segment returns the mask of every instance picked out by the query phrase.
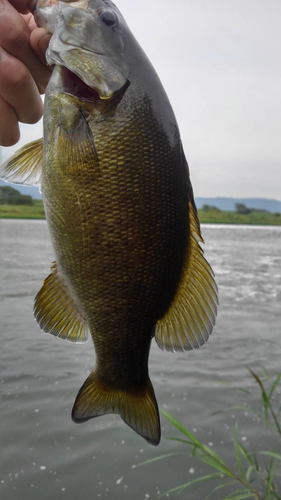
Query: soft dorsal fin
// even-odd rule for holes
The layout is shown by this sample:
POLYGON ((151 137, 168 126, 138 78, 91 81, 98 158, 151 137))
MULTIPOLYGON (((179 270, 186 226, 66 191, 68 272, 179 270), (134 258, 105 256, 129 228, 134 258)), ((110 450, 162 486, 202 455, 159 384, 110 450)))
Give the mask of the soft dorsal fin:
POLYGON ((207 341, 215 323, 218 302, 217 289, 212 269, 204 257, 202 249, 198 243, 203 241, 200 230, 200 225, 192 196, 189 196, 190 238, 189 246, 185 260, 180 282, 174 298, 169 308, 161 319, 156 324, 155 338, 158 345, 161 349, 168 351, 183 351, 197 348, 207 341))
POLYGON ((56 262, 54 262, 51 268, 52 273, 46 278, 41 289, 35 298, 34 309, 34 315, 40 327, 45 333, 49 333, 68 341, 76 343, 82 343, 87 341, 89 329, 86 321, 79 312, 65 285, 61 280, 58 274, 56 262))
POLYGON ((43 157, 43 139, 41 138, 24 146, 20 149, 10 158, 0 166, 0 178, 5 181, 16 184, 27 185, 40 186, 41 182, 41 178, 43 157))

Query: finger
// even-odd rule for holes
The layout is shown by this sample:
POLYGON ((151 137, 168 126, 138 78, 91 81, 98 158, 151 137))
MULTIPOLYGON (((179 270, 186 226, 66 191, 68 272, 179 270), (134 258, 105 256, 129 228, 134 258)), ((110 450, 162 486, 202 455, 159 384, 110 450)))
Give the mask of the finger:
POLYGON ((37 28, 37 25, 35 21, 34 16, 30 13, 26 15, 21 14, 26 23, 30 29, 30 31, 32 31, 37 28))
POLYGON ((9 54, 2 48, 0 48, 0 94, 9 105, 13 107, 20 122, 27 123, 36 123, 41 117, 43 113, 43 104, 34 80, 24 64, 9 54))
POLYGON ((14 110, 0 95, 0 114, 1 118, 0 123, 0 145, 6 147, 12 146, 18 142, 20 135, 18 120, 17 116, 14 110))
POLYGON ((17 11, 21 13, 25 14, 29 12, 33 12, 34 7, 36 6, 37 0, 9 0, 10 2, 17 11))
MULTIPOLYGON (((30 43, 33 50, 41 60, 43 64, 46 64, 46 59, 45 54, 49 44, 52 35, 43 28, 36 28, 31 34, 30 39, 30 43)), ((51 71, 51 66, 50 69, 51 71)))
POLYGON ((2 7, 0 10, 0 44, 5 50, 18 59, 22 61, 29 70, 33 77, 37 85, 40 92, 44 93, 47 84, 50 76, 50 72, 37 57, 30 45, 30 35, 31 31, 23 18, 12 6, 7 0, 1 0, 0 4, 2 7))

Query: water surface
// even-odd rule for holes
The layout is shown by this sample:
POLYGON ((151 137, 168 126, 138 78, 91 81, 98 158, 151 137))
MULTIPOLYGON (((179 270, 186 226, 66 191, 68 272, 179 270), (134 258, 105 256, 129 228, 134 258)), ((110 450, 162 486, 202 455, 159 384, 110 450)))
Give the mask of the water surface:
MULTIPOLYGON (((123 423, 119 416, 109 415, 78 425, 73 423, 69 415, 78 390, 94 366, 95 357, 92 343, 74 345, 40 332, 32 314, 33 300, 49 270, 50 265, 54 258, 45 221, 0 220, 0 244, 1 392, 1 476, 0 495, 5 500, 66 500, 105 498, 117 500, 152 499, 164 491, 210 471, 186 455, 163 460, 142 468, 132 466, 160 454, 187 450, 177 443, 167 440, 168 435, 180 436, 162 417, 162 440, 159 448, 153 448, 123 423)), ((220 309, 216 327, 207 344, 196 351, 172 354, 163 352, 153 343, 150 358, 150 374, 159 404, 172 413, 202 440, 233 462, 233 429, 235 421, 239 419, 239 436, 245 446, 261 449, 266 446, 276 450, 276 440, 247 412, 232 411, 209 417, 211 412, 234 405, 250 404, 259 410, 259 394, 247 370, 247 366, 260 371, 264 365, 272 375, 280 371, 281 347, 281 227, 235 226, 203 226, 206 255, 215 271, 220 293, 220 309), (239 391, 240 387, 250 390, 249 394, 239 391)), ((176 498, 203 500, 210 491, 210 484, 196 485, 176 498)), ((219 500, 224 497, 218 493, 211 498, 219 500)), ((276 394, 274 403, 281 399, 279 390, 276 394)))

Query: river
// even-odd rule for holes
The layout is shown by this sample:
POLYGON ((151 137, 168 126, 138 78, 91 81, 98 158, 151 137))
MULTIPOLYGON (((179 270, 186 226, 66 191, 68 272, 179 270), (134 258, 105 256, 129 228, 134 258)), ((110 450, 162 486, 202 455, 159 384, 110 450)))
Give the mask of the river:
MULTIPOLYGON (((41 332, 33 318, 33 300, 54 259, 46 221, 0 220, 0 256, 1 410, 1 480, 0 495, 3 500, 93 500, 97 498, 119 500, 152 500, 168 489, 213 471, 188 455, 173 456, 139 468, 133 466, 148 459, 167 453, 187 451, 186 447, 177 442, 168 440, 168 436, 181 436, 162 416, 162 441, 158 448, 151 447, 122 422, 118 415, 107 415, 80 425, 72 423, 70 412, 78 390, 94 366, 94 349, 91 341, 83 345, 73 345, 41 332)), ((210 415, 218 410, 235 405, 250 405, 258 411, 260 404, 260 392, 246 367, 250 367, 261 374, 265 368, 274 377, 281 369, 281 227, 235 226, 204 225, 203 230, 206 255, 214 270, 219 288, 220 303, 217 324, 208 342, 197 351, 173 354, 162 352, 153 341, 150 358, 150 374, 160 406, 168 410, 200 439, 218 452, 233 465, 235 461, 233 450, 233 430, 235 422, 239 420, 239 438, 246 448, 265 449, 276 449, 275 437, 249 412, 236 410, 210 415)), ((194 484, 176 498, 202 500, 216 484, 194 484)), ((274 404, 280 403, 280 389, 276 389, 274 404)), ((224 494, 216 492, 211 498, 220 500, 224 494)))

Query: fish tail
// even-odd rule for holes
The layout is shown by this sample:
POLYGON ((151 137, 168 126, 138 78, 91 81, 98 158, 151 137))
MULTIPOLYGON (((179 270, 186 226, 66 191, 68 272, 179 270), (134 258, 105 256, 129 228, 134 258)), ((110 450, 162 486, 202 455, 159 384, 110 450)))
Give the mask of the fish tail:
POLYGON ((140 390, 117 390, 100 383, 97 379, 96 372, 93 371, 82 386, 76 398, 72 411, 72 420, 77 423, 82 423, 88 420, 105 414, 114 413, 119 414, 126 424, 145 439, 149 443, 155 446, 159 444, 161 435, 159 414, 158 407, 152 384, 149 378, 145 387, 140 390))

